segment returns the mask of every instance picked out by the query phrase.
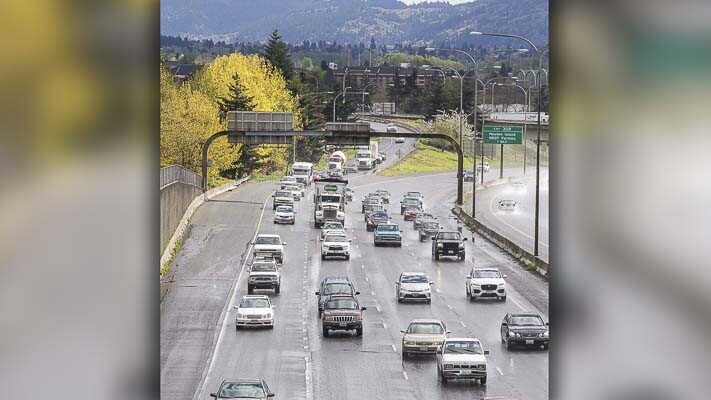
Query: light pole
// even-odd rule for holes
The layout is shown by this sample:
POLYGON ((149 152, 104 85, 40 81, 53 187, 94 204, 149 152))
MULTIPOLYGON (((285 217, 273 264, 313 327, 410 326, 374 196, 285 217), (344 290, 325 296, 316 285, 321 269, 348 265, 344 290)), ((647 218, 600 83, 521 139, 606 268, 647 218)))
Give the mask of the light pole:
POLYGON ((345 96, 347 89, 351 89, 353 87, 347 86, 349 87, 344 87, 344 88, 343 92, 340 93, 334 97, 333 106, 333 117, 332 121, 335 122, 336 122, 336 101, 338 97, 343 95, 345 100, 345 96))
MULTIPOLYGON (((344 73, 342 83, 342 88, 345 93, 346 87, 345 85, 347 73, 349 72, 349 68, 347 67, 346 66, 344 73)), ((368 73, 372 72, 367 68, 362 71, 364 73, 368 73)))
POLYGON ((530 40, 524 37, 517 35, 494 33, 488 33, 473 31, 470 35, 481 36, 479 35, 513 38, 525 41, 527 43, 535 50, 539 63, 539 68, 536 76, 536 80, 538 88, 537 125, 537 148, 536 152, 537 156, 536 165, 536 179, 535 202, 535 216, 534 249, 534 257, 539 256, 539 203, 540 181, 540 141, 541 119, 541 80, 542 58, 544 51, 548 46, 547 43, 541 50, 530 40))
POLYGON ((370 86, 377 83, 377 80, 370 83, 363 87, 363 94, 361 106, 362 106, 362 113, 365 114, 365 97, 366 93, 365 90, 370 86))

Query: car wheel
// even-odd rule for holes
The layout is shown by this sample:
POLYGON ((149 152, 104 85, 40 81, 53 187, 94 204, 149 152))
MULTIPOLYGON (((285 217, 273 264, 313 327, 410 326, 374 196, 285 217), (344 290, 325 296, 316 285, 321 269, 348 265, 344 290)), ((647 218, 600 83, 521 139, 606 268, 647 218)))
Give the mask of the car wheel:
POLYGON ((350 260, 350 255, 348 255, 344 258, 347 260, 350 260))
POLYGON ((398 303, 402 303, 403 301, 403 299, 399 298, 399 297, 398 295, 397 301, 398 303))
POLYGON ((430 298, 426 300, 427 305, 428 304, 431 304, 431 298, 430 298))
POLYGON ((480 378, 480 381, 481 385, 486 385, 487 383, 487 377, 485 376, 486 377, 480 378))
POLYGON ((435 252, 434 255, 435 260, 439 260, 440 258, 439 254, 435 252))
POLYGON ((500 339, 502 344, 505 344, 506 342, 504 338, 503 332, 500 332, 500 339))
POLYGON ((448 383, 448 379, 445 377, 443 373, 440 373, 440 379, 442 384, 446 384, 448 383))
POLYGON ((248 294, 252 294, 254 290, 254 287, 252 285, 248 285, 248 294))
POLYGON ((467 299, 470 299, 471 298, 471 294, 468 287, 464 290, 466 291, 466 295, 467 299))
POLYGON ((280 291, 280 285, 277 285, 275 288, 275 294, 278 295, 279 295, 280 291))
POLYGON ((269 324, 269 329, 273 330, 274 328, 274 324, 273 322, 270 326, 269 324))
POLYGON ((506 340, 506 349, 509 350, 513 347, 512 346, 509 340, 506 340))
POLYGON ((327 328, 322 328, 322 332, 324 337, 328 337, 329 333, 327 328))
POLYGON ((548 344, 544 344, 543 347, 544 350, 548 350, 549 349, 549 345, 548 344))
POLYGON ((237 324, 235 327, 236 331, 239 331, 240 328, 237 324))
POLYGON ((326 260, 326 256, 322 254, 321 256, 321 260, 326 260))
POLYGON ((507 296, 505 295, 501 297, 500 296, 500 301, 505 302, 507 298, 507 296))
POLYGON ((356 332, 357 336, 362 336, 363 334, 363 328, 356 328, 356 332))
POLYGON ((475 302, 476 298, 473 294, 470 294, 469 298, 470 302, 475 302))
POLYGON ((405 351, 402 351, 402 358, 405 359, 409 357, 409 353, 405 351))

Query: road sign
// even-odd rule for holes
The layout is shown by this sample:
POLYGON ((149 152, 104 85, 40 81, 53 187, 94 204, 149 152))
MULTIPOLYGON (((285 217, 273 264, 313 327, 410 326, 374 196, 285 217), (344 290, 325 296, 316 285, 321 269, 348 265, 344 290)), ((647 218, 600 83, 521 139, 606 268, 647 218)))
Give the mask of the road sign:
POLYGON ((523 128, 519 126, 499 126, 485 125, 483 128, 483 139, 485 144, 522 144, 523 132, 523 128))

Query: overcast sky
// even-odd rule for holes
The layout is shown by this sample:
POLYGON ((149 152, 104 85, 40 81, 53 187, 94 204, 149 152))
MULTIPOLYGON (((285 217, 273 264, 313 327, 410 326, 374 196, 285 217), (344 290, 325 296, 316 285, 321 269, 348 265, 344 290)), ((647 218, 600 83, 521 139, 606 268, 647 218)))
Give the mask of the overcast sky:
MULTIPOLYGON (((447 0, 443 1, 441 0, 437 0, 441 2, 446 2, 452 4, 457 4, 475 1, 476 0, 447 0)), ((400 1, 409 5, 423 2, 428 0, 400 0, 400 1)), ((435 1, 433 0, 429 0, 430 2, 435 1)))

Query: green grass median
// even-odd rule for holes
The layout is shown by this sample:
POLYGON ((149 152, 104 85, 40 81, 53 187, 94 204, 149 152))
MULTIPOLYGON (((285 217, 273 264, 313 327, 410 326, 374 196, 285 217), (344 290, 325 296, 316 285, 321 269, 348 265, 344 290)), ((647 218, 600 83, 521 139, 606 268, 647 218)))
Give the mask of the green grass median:
MULTIPOLYGON (((394 176, 420 173, 449 171, 456 171, 457 167, 457 155, 451 152, 443 151, 434 147, 425 145, 418 142, 414 151, 405 156, 395 164, 379 172, 378 175, 385 176, 394 176)), ((464 164, 465 169, 473 164, 473 159, 465 157, 464 164)))

